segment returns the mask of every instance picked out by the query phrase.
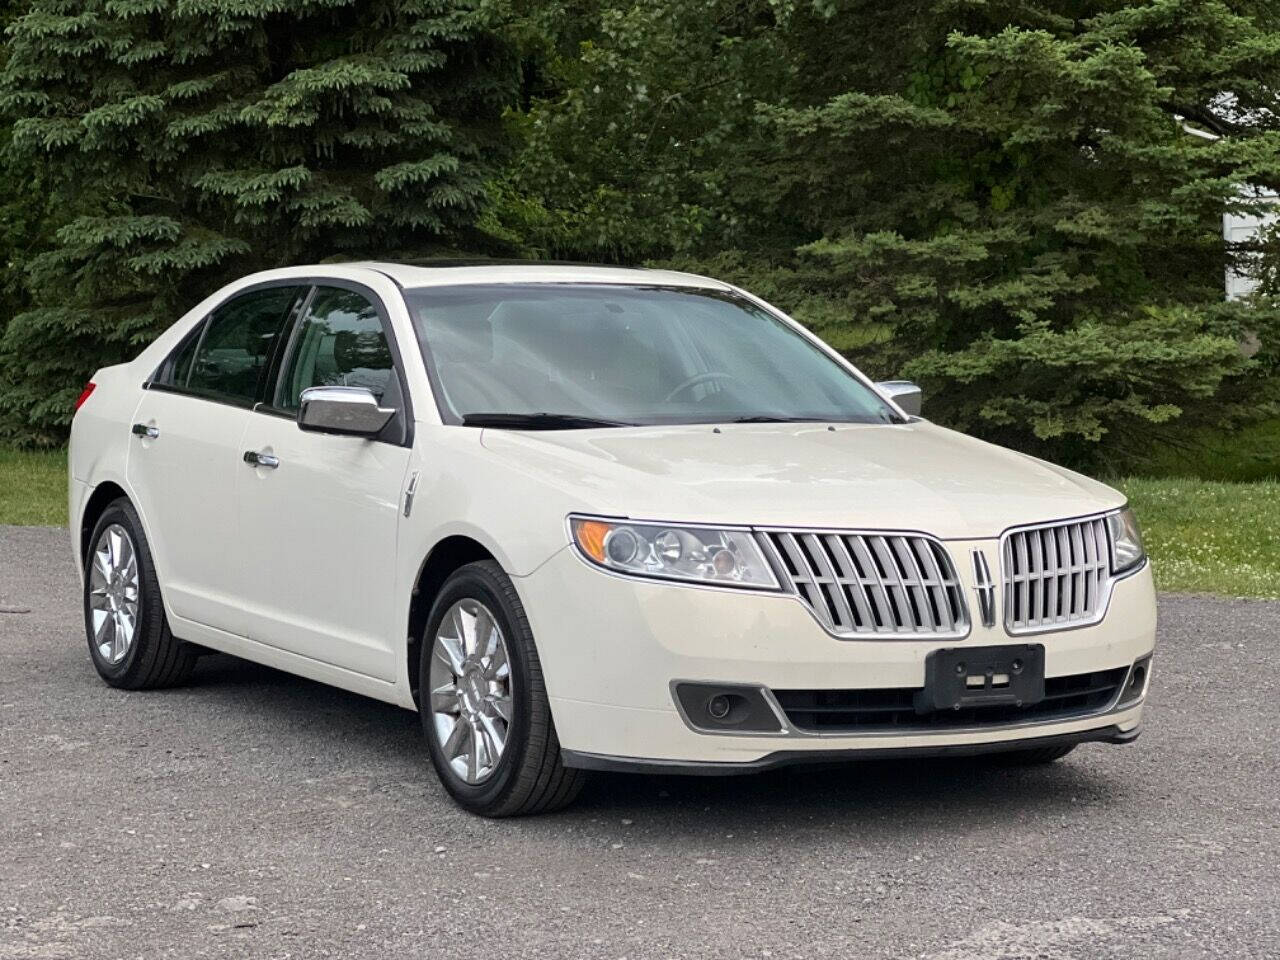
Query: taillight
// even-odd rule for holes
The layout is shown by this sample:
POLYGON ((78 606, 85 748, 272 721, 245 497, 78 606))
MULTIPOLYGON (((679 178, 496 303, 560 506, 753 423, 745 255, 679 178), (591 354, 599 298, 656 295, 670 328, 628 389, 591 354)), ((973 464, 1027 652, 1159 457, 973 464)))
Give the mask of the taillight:
POLYGON ((75 407, 73 413, 78 411, 87 400, 93 392, 96 386, 94 382, 90 381, 84 388, 75 403, 75 407))

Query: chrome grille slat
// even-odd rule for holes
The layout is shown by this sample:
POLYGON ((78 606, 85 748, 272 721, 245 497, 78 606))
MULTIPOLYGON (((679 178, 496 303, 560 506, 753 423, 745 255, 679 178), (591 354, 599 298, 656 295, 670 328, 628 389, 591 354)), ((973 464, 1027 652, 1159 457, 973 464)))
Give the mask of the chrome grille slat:
POLYGON ((807 572, 807 576, 793 578, 793 582, 812 609, 820 612, 828 626, 833 626, 831 617, 823 600, 821 587, 816 574, 798 539, 791 539, 785 545, 790 559, 796 570, 807 572))
POLYGON ((853 629, 875 623, 867 597, 860 584, 860 579, 853 557, 843 539, 836 534, 828 534, 823 537, 824 544, 831 553, 842 576, 852 586, 845 592, 854 612, 853 629))
POLYGON ((927 543, 915 539, 911 541, 913 549, 923 555, 925 562, 920 566, 932 584, 929 589, 934 599, 934 605, 938 611, 940 621, 937 627, 946 632, 952 632, 956 626, 955 614, 952 609, 951 598, 944 587, 945 577, 935 555, 927 543))
POLYGON ((891 638, 934 637, 959 637, 968 633, 969 623, 963 588, 949 554, 940 542, 920 534, 792 530, 765 530, 761 534, 783 579, 828 630, 841 636, 877 636, 891 638))
POLYGON ((861 570, 858 586, 867 598, 874 616, 868 628, 875 630, 884 624, 892 623, 892 603, 886 587, 878 572, 878 567, 870 547, 862 537, 848 541, 855 560, 861 570))
POLYGON ((926 579, 905 537, 894 537, 890 541, 893 552, 898 562, 900 570, 907 570, 909 575, 913 577, 908 590, 913 615, 930 631, 936 630, 933 616, 925 589, 926 579))
POLYGON ((1101 516, 1079 520, 1064 521, 1011 531, 1005 534, 1001 548, 1005 623, 1009 633, 1027 633, 1069 626, 1085 625, 1097 622, 1103 615, 1111 581, 1110 552, 1106 521, 1101 516))
POLYGON ((823 579, 822 598, 827 604, 831 614, 833 627, 838 631, 853 629, 854 617, 844 590, 840 588, 839 579, 832 559, 816 534, 806 534, 802 539, 803 545, 808 548, 807 555, 813 558, 814 564, 810 569, 818 569, 823 579), (829 586, 831 591, 824 589, 829 586))

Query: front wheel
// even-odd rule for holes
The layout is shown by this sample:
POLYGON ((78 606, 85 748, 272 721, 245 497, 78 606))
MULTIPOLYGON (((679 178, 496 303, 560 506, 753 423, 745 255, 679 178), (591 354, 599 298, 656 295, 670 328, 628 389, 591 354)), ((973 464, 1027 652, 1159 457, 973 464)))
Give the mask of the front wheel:
POLYGON ((95 526, 85 560, 83 605, 87 638, 94 667, 105 682, 114 687, 136 690, 173 686, 184 682, 191 674, 198 656, 196 648, 171 635, 149 547, 138 513, 127 499, 121 498, 108 505, 95 526))
POLYGON ((509 578, 494 561, 484 561, 465 565, 448 578, 434 602, 423 639, 419 671, 420 713, 433 765, 447 791, 463 808, 484 816, 499 817, 550 812, 573 802, 585 780, 585 773, 564 767, 533 637, 521 603, 509 578))

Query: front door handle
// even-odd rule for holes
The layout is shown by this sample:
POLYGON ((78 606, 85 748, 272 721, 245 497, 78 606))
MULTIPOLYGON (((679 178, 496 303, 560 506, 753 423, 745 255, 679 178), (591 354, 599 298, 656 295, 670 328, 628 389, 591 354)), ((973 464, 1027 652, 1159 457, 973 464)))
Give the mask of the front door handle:
POLYGON ((255 467, 261 467, 274 469, 278 467, 280 462, 276 456, 254 451, 246 451, 243 456, 244 462, 255 467))
POLYGON ((138 437, 148 439, 156 439, 159 435, 159 430, 157 426, 140 423, 134 423, 131 428, 132 434, 138 437))

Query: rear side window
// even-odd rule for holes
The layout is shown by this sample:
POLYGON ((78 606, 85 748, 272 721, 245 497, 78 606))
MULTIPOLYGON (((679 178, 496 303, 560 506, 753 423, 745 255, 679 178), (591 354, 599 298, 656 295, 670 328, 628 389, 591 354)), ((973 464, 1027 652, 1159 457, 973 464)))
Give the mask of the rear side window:
POLYGON ((287 411, 297 411, 301 392, 308 387, 340 385, 366 387, 381 402, 389 389, 394 390, 396 384, 393 359, 377 308, 361 294, 351 290, 319 286, 296 336, 296 340, 281 384, 276 406, 287 411))
POLYGON ((170 358, 160 379, 164 383, 177 386, 186 387, 195 353, 199 345, 205 324, 201 323, 186 339, 180 347, 170 358))
POLYGON ((184 356, 186 345, 173 357, 173 385, 186 388, 194 392, 252 407, 258 396, 259 386, 289 308, 298 295, 299 287, 273 287, 244 293, 222 305, 210 317, 204 333, 189 358, 184 356))

